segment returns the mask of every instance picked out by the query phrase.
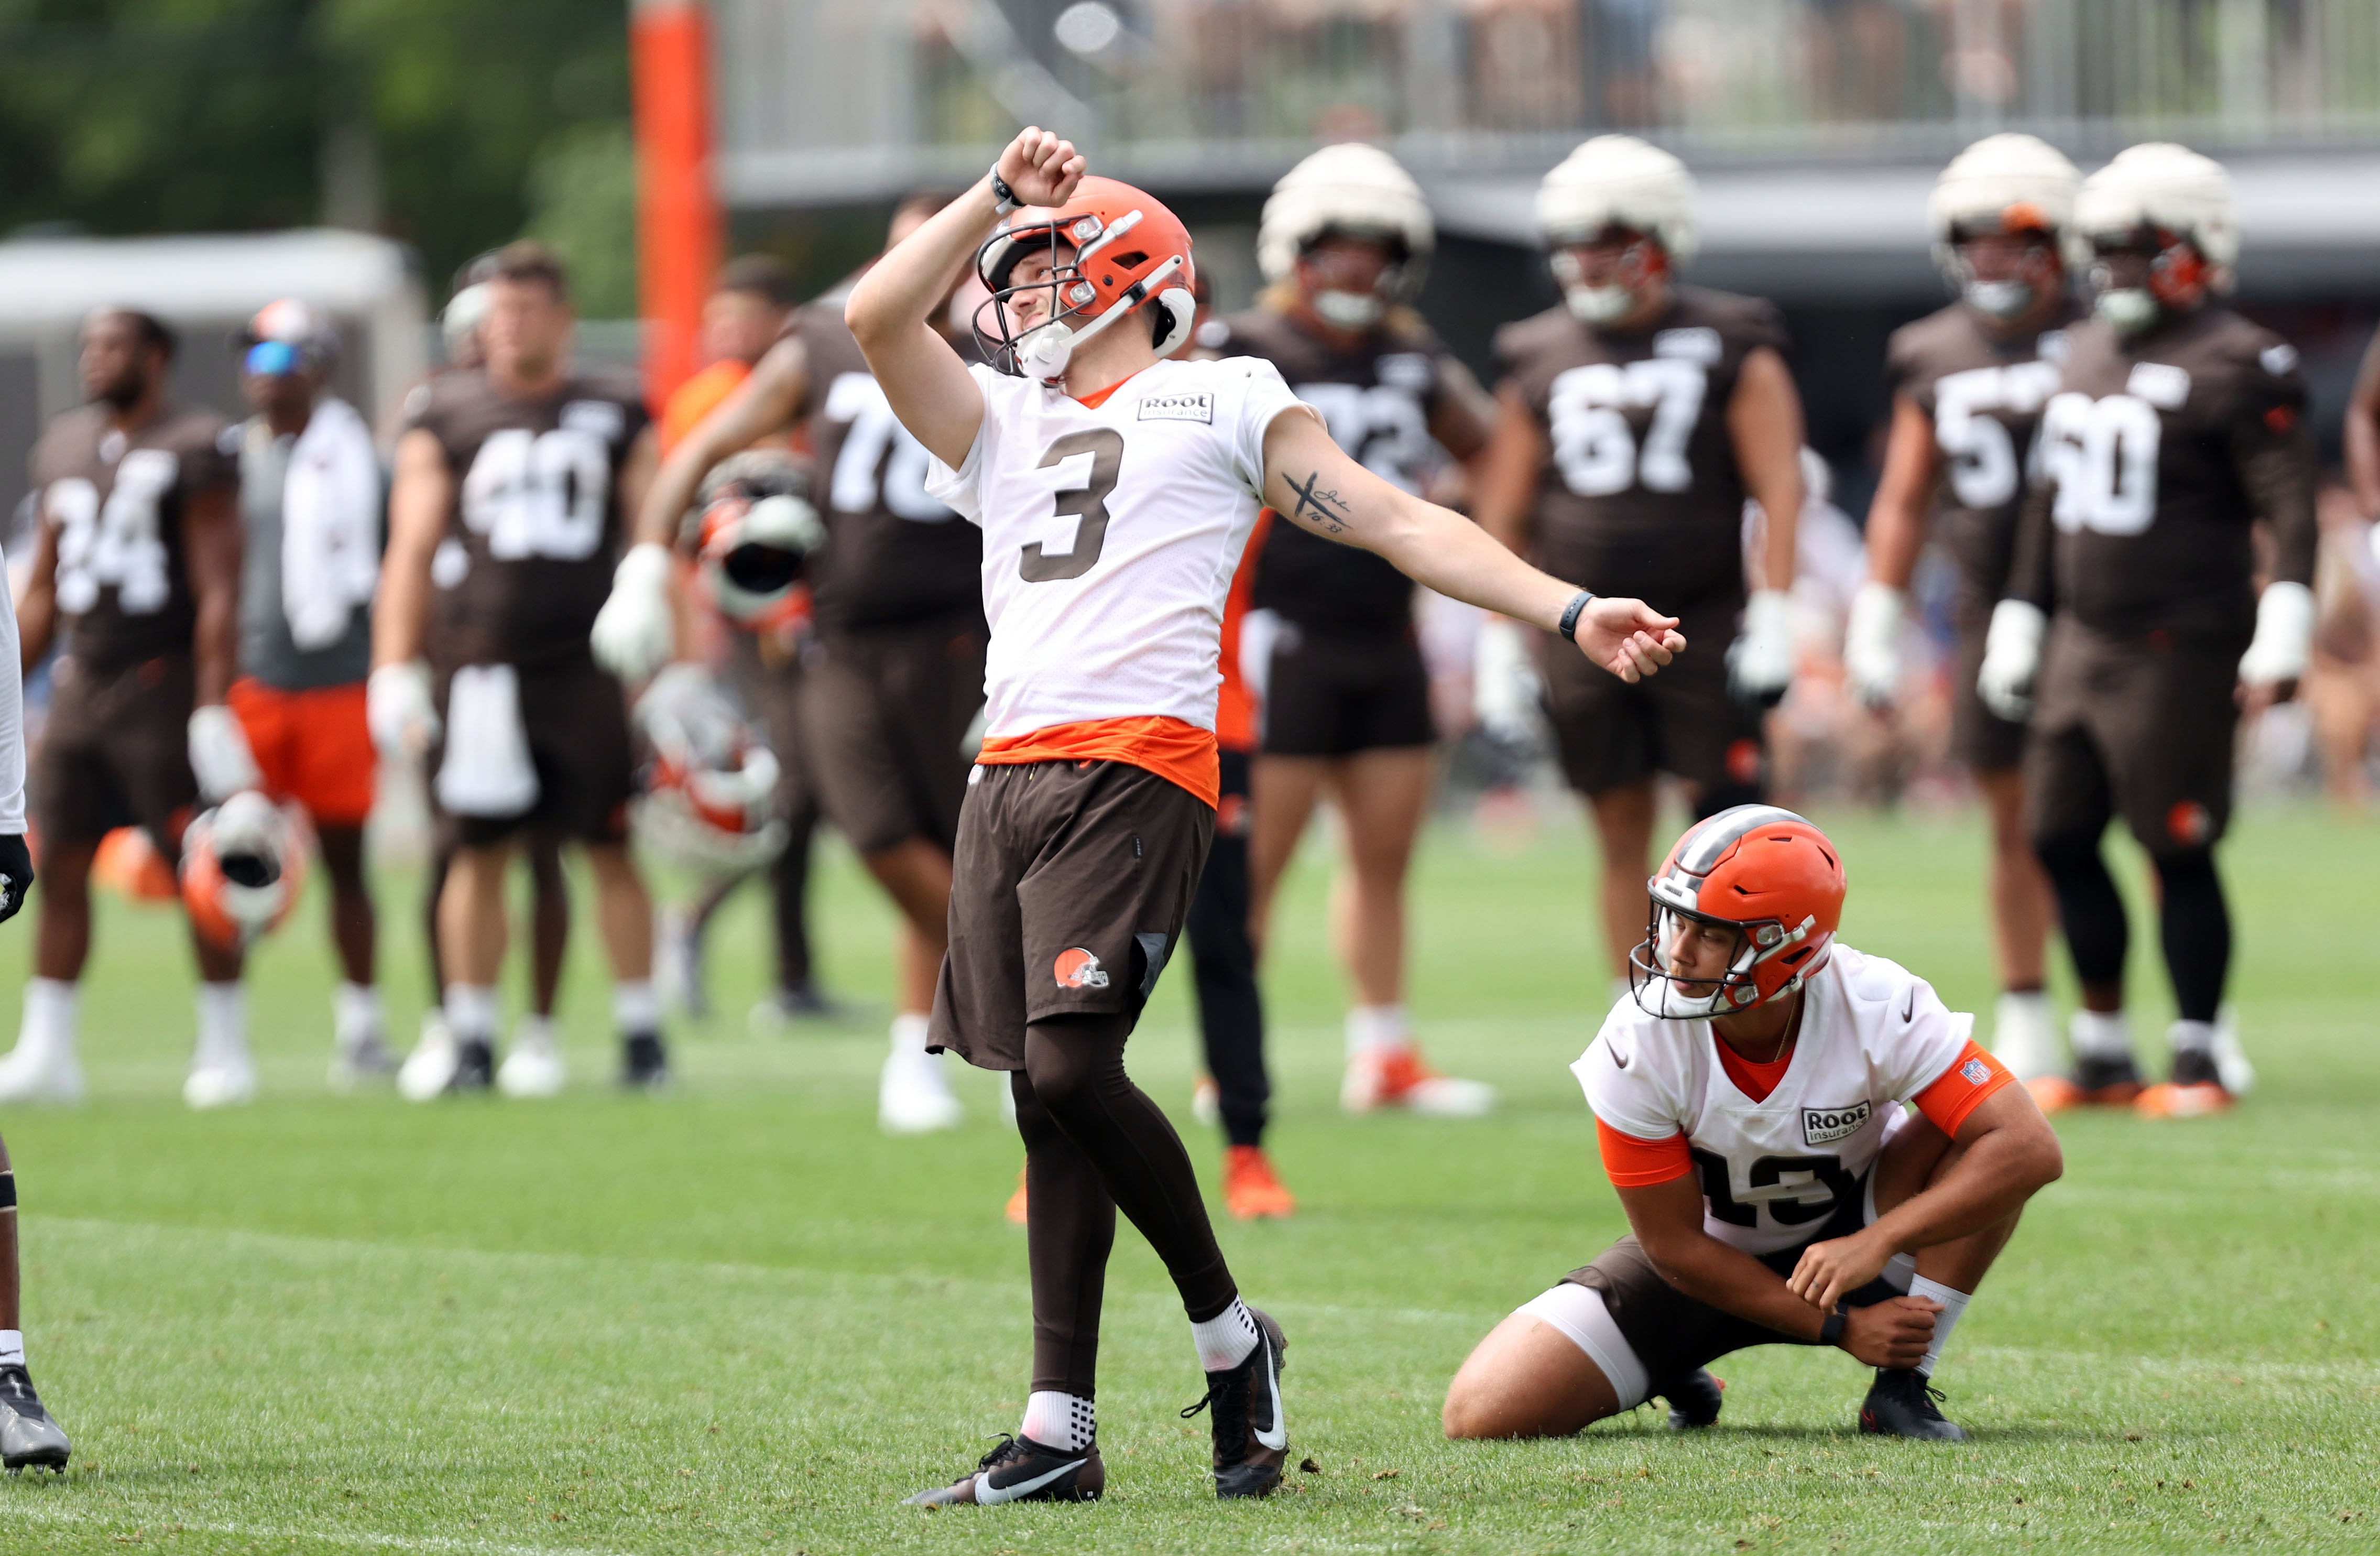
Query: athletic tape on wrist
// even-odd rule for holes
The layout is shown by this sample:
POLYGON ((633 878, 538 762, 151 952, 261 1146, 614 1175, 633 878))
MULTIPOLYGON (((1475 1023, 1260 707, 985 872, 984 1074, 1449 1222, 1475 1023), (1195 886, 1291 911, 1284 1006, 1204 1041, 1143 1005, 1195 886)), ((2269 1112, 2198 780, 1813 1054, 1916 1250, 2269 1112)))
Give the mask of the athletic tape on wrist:
POLYGON ((13 1171, 0 1172, 0 1210, 13 1211, 18 1203, 13 1171))
POLYGON ((1591 592, 1581 589, 1568 602, 1560 617, 1559 635, 1566 641, 1575 642, 1575 628, 1585 611, 1597 597, 1591 592))

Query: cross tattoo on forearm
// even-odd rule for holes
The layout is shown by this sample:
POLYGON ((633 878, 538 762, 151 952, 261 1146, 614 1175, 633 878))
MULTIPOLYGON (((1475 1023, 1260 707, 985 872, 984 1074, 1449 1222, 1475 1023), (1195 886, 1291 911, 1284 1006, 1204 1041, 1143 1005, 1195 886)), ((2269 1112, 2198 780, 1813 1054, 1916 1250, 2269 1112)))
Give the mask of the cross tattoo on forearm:
POLYGON ((1344 525, 1341 517, 1330 510, 1334 505, 1342 514, 1352 516, 1352 508, 1333 491, 1318 490, 1319 474, 1318 470, 1310 473, 1305 485, 1301 486, 1284 477, 1284 483, 1299 498, 1290 516, 1294 519, 1305 518, 1309 507, 1317 524, 1335 533, 1343 530, 1344 525))

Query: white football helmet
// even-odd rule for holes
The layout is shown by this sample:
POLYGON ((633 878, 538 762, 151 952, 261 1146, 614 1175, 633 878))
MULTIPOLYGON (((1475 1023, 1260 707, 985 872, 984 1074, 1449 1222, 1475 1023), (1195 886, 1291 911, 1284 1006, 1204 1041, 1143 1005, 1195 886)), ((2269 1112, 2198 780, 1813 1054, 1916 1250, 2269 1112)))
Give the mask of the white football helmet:
POLYGON ((184 831, 180 873, 181 893, 194 929, 210 942, 229 950, 244 947, 286 920, 295 906, 304 877, 307 849, 304 831, 292 815, 252 788, 236 794, 193 819, 184 831))
POLYGON ((704 872, 736 874, 763 866, 782 851, 787 838, 787 825, 776 813, 780 764, 755 730, 740 716, 701 667, 682 662, 663 668, 635 705, 635 721, 653 749, 644 792, 632 807, 631 824, 641 844, 674 864, 704 872))
POLYGON ((1328 145, 1303 160, 1278 182, 1263 208, 1257 239, 1257 259, 1266 279, 1278 284, 1292 275, 1299 255, 1328 233, 1393 241, 1402 247, 1404 257, 1394 273, 1390 300, 1409 299, 1418 289, 1435 244, 1435 222, 1420 187, 1390 154, 1361 141, 1328 145))
POLYGON ((1536 196, 1535 220, 1546 244, 1556 247, 1588 241, 1614 225, 1654 236, 1674 265, 1689 261, 1699 245, 1694 213, 1696 188, 1690 173, 1675 156, 1635 137, 1613 134, 1586 140, 1546 175, 1536 196))
POLYGON ((783 453, 756 449, 730 456, 707 474, 700 492, 698 561, 706 587, 722 614, 737 625, 756 630, 777 624, 790 597, 806 576, 808 557, 827 543, 827 531, 812 502, 809 470, 783 453))
POLYGON ((2065 154, 2033 135, 2010 132, 1991 135, 1968 146, 1943 169, 1928 199, 1927 214, 1935 243, 1945 246, 1968 232, 2034 229, 2061 237, 2071 225, 2081 175, 2065 154))
POLYGON ((2076 262, 2088 263, 2088 244, 2101 238, 2119 237, 2144 226, 2163 229, 2187 240, 2205 263, 2204 283, 2216 293, 2229 292, 2241 244, 2232 180, 2220 163, 2170 141, 2133 145, 2082 182, 2075 204, 2073 230, 2080 246, 2076 262))

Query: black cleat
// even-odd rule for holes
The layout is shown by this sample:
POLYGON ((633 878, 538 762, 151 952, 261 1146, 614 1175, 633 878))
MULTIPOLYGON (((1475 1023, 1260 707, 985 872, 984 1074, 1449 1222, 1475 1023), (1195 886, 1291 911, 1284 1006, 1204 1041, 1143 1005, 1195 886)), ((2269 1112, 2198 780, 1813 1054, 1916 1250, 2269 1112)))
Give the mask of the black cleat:
POLYGON ((462 1041, 456 1047, 456 1067, 446 1089, 453 1094, 485 1093, 492 1088, 494 1074, 494 1063, 492 1046, 487 1040, 474 1039, 462 1041))
POLYGON ((1281 1479, 1288 1453, 1288 1438, 1278 1383, 1287 1343, 1277 1322, 1258 1309, 1248 1309, 1258 1329, 1258 1343, 1243 1363, 1229 1370, 1207 1373, 1208 1389, 1200 1401, 1180 1413, 1187 1420, 1212 1404, 1213 1474, 1219 1500, 1261 1498, 1269 1494, 1281 1479))
POLYGON ((1926 1376, 1912 1369, 1879 1368, 1859 1415, 1859 1428, 1862 1432, 1910 1439, 1956 1442, 1967 1441, 1968 1433, 1941 1415, 1936 1402, 1946 1396, 1933 1387, 1926 1376))
POLYGON ((2185 1050, 2177 1048, 2173 1053, 2168 1083, 2177 1086, 2210 1085, 2219 1087, 2223 1084, 2216 1058, 2211 1050, 2185 1050))
POLYGON ((1715 1424, 1721 1411, 1724 1384, 1705 1369, 1698 1369, 1687 1379, 1672 1384, 1657 1388, 1653 1392, 1669 1404, 1668 1424, 1672 1430, 1688 1430, 1707 1428, 1715 1424))
POLYGON ((625 1088, 650 1091, 662 1089, 669 1084, 671 1077, 665 1048, 659 1036, 651 1033, 637 1033, 624 1037, 621 1083, 625 1088))
POLYGON ((0 1467, 14 1476, 28 1467, 45 1468, 63 1473, 71 1452, 68 1439, 57 1423, 48 1416, 32 1386, 26 1368, 20 1364, 0 1366, 0 1467))
POLYGON ((946 1487, 929 1489, 905 1499, 904 1504, 931 1508, 954 1505, 986 1505, 1014 1501, 1087 1501, 1099 1500, 1104 1488, 1104 1466, 1095 1443, 1078 1452, 1062 1452, 1025 1438, 1003 1435, 1001 1443, 980 1460, 977 1471, 946 1487))

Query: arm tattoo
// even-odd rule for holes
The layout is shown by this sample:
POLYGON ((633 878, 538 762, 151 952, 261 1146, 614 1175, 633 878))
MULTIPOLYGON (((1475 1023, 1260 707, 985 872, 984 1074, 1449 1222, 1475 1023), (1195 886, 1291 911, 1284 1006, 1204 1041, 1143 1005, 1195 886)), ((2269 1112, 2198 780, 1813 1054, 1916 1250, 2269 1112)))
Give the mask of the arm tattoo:
POLYGON ((1334 491, 1318 489, 1319 473, 1310 472, 1303 487, 1283 476, 1284 483, 1299 498, 1291 515, 1293 519, 1308 522, 1335 535, 1345 532, 1344 517, 1352 517, 1352 507, 1334 491))

